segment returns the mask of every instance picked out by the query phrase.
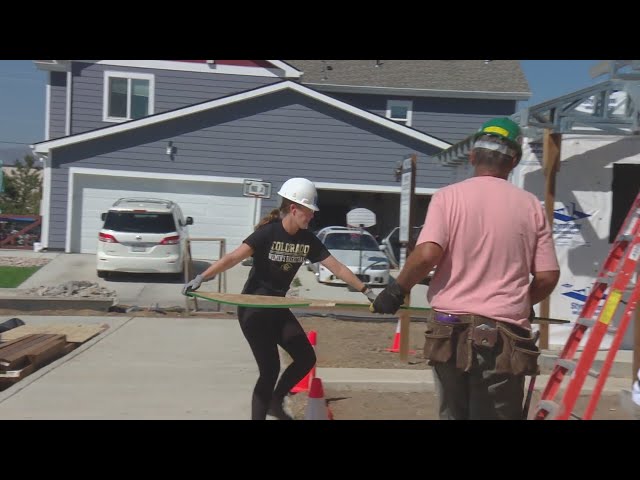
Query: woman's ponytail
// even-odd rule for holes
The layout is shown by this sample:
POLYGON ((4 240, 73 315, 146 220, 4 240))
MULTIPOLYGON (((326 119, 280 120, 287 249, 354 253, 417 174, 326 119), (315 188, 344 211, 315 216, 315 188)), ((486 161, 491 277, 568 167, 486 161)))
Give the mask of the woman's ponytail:
POLYGON ((278 209, 273 209, 264 217, 260 220, 259 224, 255 226, 254 230, 256 230, 262 226, 277 220, 280 218, 280 210, 278 209))

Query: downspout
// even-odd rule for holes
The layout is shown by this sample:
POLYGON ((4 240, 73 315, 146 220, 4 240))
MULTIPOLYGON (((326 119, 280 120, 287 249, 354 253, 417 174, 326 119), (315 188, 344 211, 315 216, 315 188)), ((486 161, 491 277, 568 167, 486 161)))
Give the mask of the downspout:
POLYGON ((45 125, 44 137, 45 141, 50 139, 50 113, 51 91, 51 78, 52 72, 49 72, 47 77, 45 105, 45 118, 44 127, 45 125))
MULTIPOLYGON (((40 242, 43 248, 48 248, 49 244, 50 218, 50 206, 51 184, 51 170, 50 151, 49 155, 38 153, 34 153, 35 158, 43 164, 42 197, 40 207, 40 214, 42 218, 41 227, 41 235, 40 242)), ((35 148, 31 145, 32 150, 35 148)))
POLYGON ((69 136, 71 133, 71 106, 72 84, 72 73, 70 70, 67 74, 66 104, 65 127, 65 136, 69 136))

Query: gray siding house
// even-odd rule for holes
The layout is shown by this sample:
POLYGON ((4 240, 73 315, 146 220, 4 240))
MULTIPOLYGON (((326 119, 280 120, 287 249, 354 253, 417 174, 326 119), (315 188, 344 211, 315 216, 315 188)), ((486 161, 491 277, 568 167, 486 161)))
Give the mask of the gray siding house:
MULTIPOLYGON (((413 153, 417 156, 418 218, 423 218, 432 192, 459 179, 460 167, 443 165, 432 156, 463 138, 489 117, 515 113, 517 101, 529 98, 528 87, 517 61, 299 61, 259 60, 155 61, 76 60, 72 61, 35 61, 39 67, 50 71, 47 89, 47 139, 33 146, 33 152, 44 161, 43 243, 47 248, 86 253, 95 252, 101 214, 117 199, 125 196, 169 198, 178 202, 186 215, 194 217, 191 237, 226 237, 229 250, 239 245, 264 213, 278 206, 277 190, 288 177, 303 176, 317 183, 321 211, 315 216, 316 227, 345 223, 346 212, 355 207, 369 208, 378 214, 377 234, 384 234, 398 224, 400 186, 394 175, 400 161, 413 153), (271 190, 268 198, 249 197, 244 184, 255 181, 271 190)), ((199 253, 211 257, 212 246, 202 245, 199 253)))

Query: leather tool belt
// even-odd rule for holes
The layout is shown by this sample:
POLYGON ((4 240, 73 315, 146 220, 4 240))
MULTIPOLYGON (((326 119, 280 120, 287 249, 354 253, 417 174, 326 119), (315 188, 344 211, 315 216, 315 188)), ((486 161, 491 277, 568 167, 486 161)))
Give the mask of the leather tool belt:
POLYGON ((539 373, 539 368, 537 363, 540 352, 536 344, 539 334, 510 324, 479 315, 468 314, 454 315, 432 310, 427 313, 427 322, 425 334, 424 355, 430 365, 437 363, 455 362, 456 367, 468 372, 474 364, 476 355, 482 349, 491 349, 495 356, 495 373, 503 373, 515 375, 535 375, 539 373))

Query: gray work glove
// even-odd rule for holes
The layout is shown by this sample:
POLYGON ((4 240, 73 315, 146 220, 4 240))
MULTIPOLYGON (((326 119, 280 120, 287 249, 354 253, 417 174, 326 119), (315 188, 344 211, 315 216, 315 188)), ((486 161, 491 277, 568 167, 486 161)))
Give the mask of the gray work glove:
POLYGON ((200 287, 204 279, 203 275, 199 274, 193 279, 185 284, 182 290, 182 294, 186 296, 189 292, 196 290, 200 287))
POLYGON ((370 308, 373 312, 377 313, 392 314, 396 312, 404 302, 405 293, 397 282, 393 282, 388 284, 386 288, 379 294, 373 303, 370 308))
POLYGON ((372 304, 375 300, 377 296, 370 288, 367 288, 363 293, 372 304))

